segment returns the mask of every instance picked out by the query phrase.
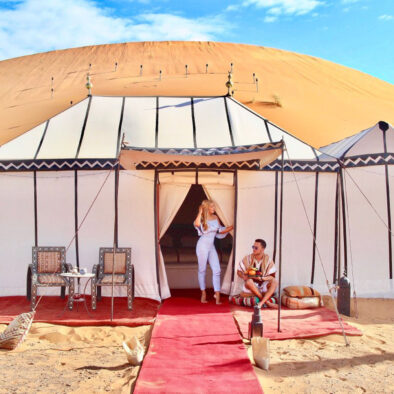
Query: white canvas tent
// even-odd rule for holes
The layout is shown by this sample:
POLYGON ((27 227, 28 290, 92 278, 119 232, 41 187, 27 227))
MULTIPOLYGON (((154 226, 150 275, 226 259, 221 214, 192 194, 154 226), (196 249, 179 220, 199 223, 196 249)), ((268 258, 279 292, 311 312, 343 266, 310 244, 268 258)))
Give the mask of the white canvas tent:
MULTIPOLYGON (((339 164, 260 116, 230 97, 115 97, 91 96, 6 144, 0 148, 0 200, 1 212, 0 235, 0 296, 25 294, 26 269, 31 260, 31 246, 68 246, 100 187, 101 191, 90 212, 67 253, 68 263, 90 269, 98 261, 98 247, 113 245, 115 221, 115 238, 119 246, 131 247, 136 276, 136 295, 157 299, 169 297, 170 293, 165 266, 158 242, 170 224, 192 184, 201 184, 207 195, 218 202, 220 219, 226 224, 235 223, 233 255, 225 271, 222 291, 233 294, 238 288, 235 265, 245 254, 250 253, 250 245, 256 237, 267 239, 269 253, 278 258, 278 230, 281 159, 278 155, 284 140, 290 160, 284 156, 283 257, 282 284, 311 284, 320 290, 327 291, 325 276, 320 264, 320 256, 330 282, 337 277, 345 257, 339 251, 345 232, 338 232, 338 224, 343 212, 338 208, 341 184, 338 180, 339 164), (116 164, 119 154, 121 158, 120 170, 116 164)), ((370 295, 381 290, 362 282, 370 295)), ((354 258, 355 271, 363 267, 354 258)), ((382 260, 379 264, 387 267, 388 263, 382 260)))

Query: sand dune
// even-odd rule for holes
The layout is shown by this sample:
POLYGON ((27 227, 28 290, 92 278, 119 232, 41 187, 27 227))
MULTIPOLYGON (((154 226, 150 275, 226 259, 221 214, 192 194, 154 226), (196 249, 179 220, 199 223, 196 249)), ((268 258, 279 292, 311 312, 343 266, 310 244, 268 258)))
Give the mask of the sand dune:
POLYGON ((143 42, 94 46, 44 53, 1 61, 0 66, 0 145, 68 107, 86 96, 85 80, 87 72, 91 72, 93 84, 93 95, 220 95, 226 94, 225 84, 230 63, 234 64, 233 74, 235 98, 305 141, 317 147, 336 141, 371 126, 381 119, 394 124, 394 85, 355 70, 317 58, 276 49, 248 45, 207 42, 143 42), (258 79, 258 91, 253 79, 254 72, 258 79), (188 67, 188 76, 184 75, 186 63, 188 67), (140 77, 140 64, 144 71, 140 77), (207 74, 205 64, 209 64, 207 74), (162 69, 162 79, 158 78, 162 69))

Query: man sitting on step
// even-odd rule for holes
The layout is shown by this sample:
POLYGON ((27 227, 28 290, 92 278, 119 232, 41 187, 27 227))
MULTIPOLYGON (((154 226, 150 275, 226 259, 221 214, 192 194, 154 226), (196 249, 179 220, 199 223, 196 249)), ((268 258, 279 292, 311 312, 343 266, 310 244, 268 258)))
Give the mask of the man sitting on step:
POLYGON ((279 284, 275 278, 276 268, 274 262, 270 260, 269 255, 265 254, 266 242, 262 239, 256 239, 252 247, 253 249, 253 253, 244 257, 239 264, 239 268, 237 271, 238 276, 244 280, 243 292, 252 295, 257 296, 259 299, 258 307, 267 306, 273 308, 278 308, 278 306, 269 301, 279 284))

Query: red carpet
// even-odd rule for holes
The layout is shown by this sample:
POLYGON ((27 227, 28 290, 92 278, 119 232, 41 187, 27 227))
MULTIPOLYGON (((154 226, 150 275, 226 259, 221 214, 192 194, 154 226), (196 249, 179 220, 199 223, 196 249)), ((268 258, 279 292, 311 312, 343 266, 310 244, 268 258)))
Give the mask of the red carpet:
POLYGON ((149 350, 144 360, 135 388, 134 393, 262 393, 261 387, 254 372, 237 329, 228 303, 218 306, 212 303, 206 304, 201 304, 198 299, 186 298, 171 298, 166 300, 160 309, 153 330, 149 350))
MULTIPOLYGON (((262 318, 264 326, 264 336, 273 340, 279 340, 301 338, 309 338, 332 334, 342 334, 339 322, 338 322, 336 313, 325 308, 321 308, 304 310, 293 310, 282 308, 281 313, 281 332, 277 333, 277 318, 278 314, 277 310, 267 309, 262 309, 262 318)), ((241 333, 245 339, 248 335, 248 326, 254 309, 245 307, 233 306, 231 308, 238 323, 241 333)), ((356 328, 343 321, 345 332, 348 335, 362 335, 362 332, 356 328)))
MULTIPOLYGON (((37 312, 35 316, 34 322, 42 322, 72 326, 93 326, 106 325, 115 326, 119 325, 132 327, 136 326, 153 324, 160 304, 156 301, 150 299, 138 298, 134 300, 132 312, 127 309, 127 298, 114 298, 114 320, 110 321, 111 313, 111 297, 103 297, 101 302, 97 302, 97 311, 92 311, 90 307, 90 298, 86 299, 90 314, 90 316, 87 312, 83 303, 74 306, 72 312, 67 309, 62 313, 66 304, 66 300, 53 296, 44 296, 37 308, 37 312)), ((14 296, 12 297, 0 297, 0 323, 8 323, 16 316, 22 313, 30 311, 30 304, 24 296, 14 296)))

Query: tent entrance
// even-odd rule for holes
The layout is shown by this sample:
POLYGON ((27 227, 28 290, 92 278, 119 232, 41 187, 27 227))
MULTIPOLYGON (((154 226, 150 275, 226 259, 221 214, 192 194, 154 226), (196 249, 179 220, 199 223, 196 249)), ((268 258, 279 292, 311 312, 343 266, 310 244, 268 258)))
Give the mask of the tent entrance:
MULTIPOLYGON (((198 236, 193 224, 200 202, 208 197, 202 185, 198 184, 192 184, 183 202, 167 230, 160 240, 160 247, 163 257, 169 289, 199 288, 197 276, 198 270, 198 266, 195 248, 198 240, 198 236)), ((221 272, 222 281, 227 268, 232 249, 233 239, 232 235, 228 234, 224 239, 220 239, 215 240, 215 246, 218 253, 221 264, 221 272)), ((212 273, 208 264, 206 279, 207 288, 212 288, 212 273)), ((230 189, 229 193, 234 193, 230 189)))

